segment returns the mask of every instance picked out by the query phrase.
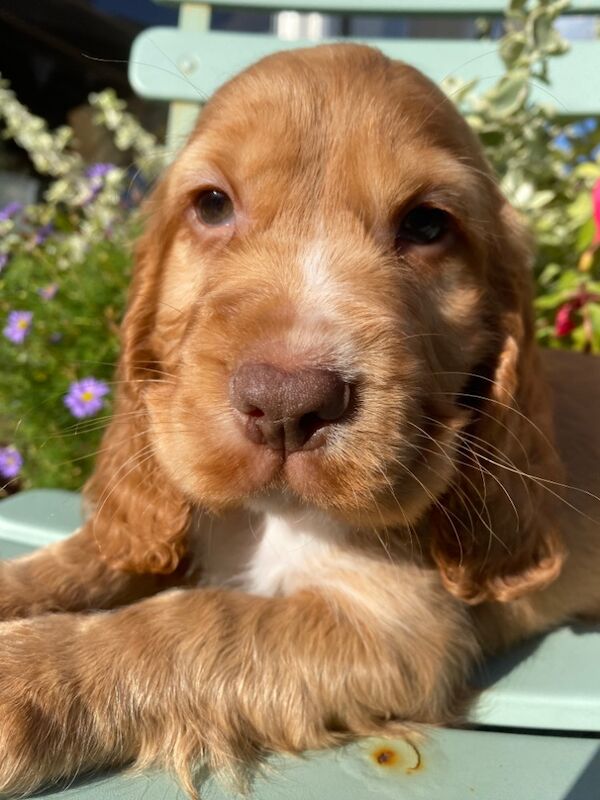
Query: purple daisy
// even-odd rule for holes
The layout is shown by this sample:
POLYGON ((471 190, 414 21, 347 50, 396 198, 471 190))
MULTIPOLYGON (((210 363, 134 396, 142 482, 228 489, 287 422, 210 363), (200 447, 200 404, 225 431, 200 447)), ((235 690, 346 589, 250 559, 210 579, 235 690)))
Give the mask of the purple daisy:
POLYGON ((103 187, 106 177, 111 171, 115 169, 115 165, 111 163, 96 163, 88 167, 85 174, 89 181, 89 185, 90 193, 82 204, 86 206, 93 202, 103 187))
POLYGON ((87 168, 85 173, 86 177, 93 179, 102 179, 115 168, 115 165, 111 163, 105 163, 99 162, 91 165, 87 168))
POLYGON ((20 471, 23 464, 23 458, 17 449, 13 446, 0 447, 0 476, 5 479, 11 479, 17 476, 20 471))
POLYGON ((103 397, 109 392, 109 388, 107 384, 92 377, 87 377, 71 384, 68 392, 64 398, 64 403, 74 417, 81 418, 91 416, 99 411, 104 405, 103 397))
POLYGON ((33 246, 38 246, 42 244, 47 240, 54 230, 54 226, 52 223, 48 223, 36 231, 33 241, 33 246))
POLYGON ((16 202, 10 202, 0 210, 0 221, 5 221, 11 218, 22 211, 23 207, 22 203, 16 202))
POLYGON ((3 331, 4 336, 10 341, 16 344, 22 344, 30 331, 33 314, 33 312, 16 310, 9 313, 7 323, 3 331))
POLYGON ((58 290, 58 284, 54 283, 38 289, 38 294, 42 299, 47 301, 52 300, 55 296, 58 290))

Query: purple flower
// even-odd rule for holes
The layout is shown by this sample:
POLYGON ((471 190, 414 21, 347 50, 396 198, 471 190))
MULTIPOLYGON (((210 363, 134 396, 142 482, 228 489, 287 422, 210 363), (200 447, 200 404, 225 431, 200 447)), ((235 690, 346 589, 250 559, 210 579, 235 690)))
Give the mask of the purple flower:
POLYGON ((75 381, 70 385, 68 393, 64 396, 64 403, 74 417, 79 418, 91 416, 100 410, 103 406, 104 402, 102 398, 109 392, 109 388, 107 384, 92 377, 86 377, 79 381, 75 381))
POLYGON ((0 253, 0 272, 3 272, 2 271, 8 262, 9 258, 8 254, 6 253, 0 253))
POLYGON ((90 193, 81 204, 86 206, 93 202, 102 189, 106 175, 115 169, 115 165, 111 163, 96 163, 89 166, 85 172, 86 177, 90 179, 89 182, 90 193))
POLYGON ((11 479, 17 476, 20 471, 23 464, 23 458, 17 449, 13 446, 0 447, 0 476, 5 479, 11 479))
POLYGON ((33 241, 33 246, 38 246, 44 243, 49 237, 54 230, 54 226, 52 223, 48 223, 36 231, 33 241))
POLYGON ((0 221, 5 221, 9 219, 22 211, 23 207, 22 203, 14 202, 9 203, 0 210, 0 221))
POLYGON ((103 163, 99 162, 91 165, 87 168, 85 173, 86 177, 93 179, 101 179, 105 177, 108 173, 115 169, 115 165, 111 163, 103 163))
POLYGON ((41 298, 48 301, 53 299, 58 291, 58 284, 53 283, 39 289, 38 288, 38 293, 41 298))
POLYGON ((7 323, 3 331, 4 336, 12 342, 16 344, 21 344, 29 333, 33 316, 33 312, 16 310, 9 313, 7 323))
POLYGON ((52 344, 58 344, 62 341, 63 335, 61 332, 52 332, 48 338, 49 343, 52 344))

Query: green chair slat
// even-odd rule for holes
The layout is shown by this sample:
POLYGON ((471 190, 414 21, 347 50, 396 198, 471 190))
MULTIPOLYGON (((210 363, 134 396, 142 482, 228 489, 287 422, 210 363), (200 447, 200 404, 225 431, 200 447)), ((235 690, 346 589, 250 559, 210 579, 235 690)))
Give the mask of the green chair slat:
POLYGON ((62 490, 48 489, 36 489, 14 495, 0 502, 0 558, 6 558, 5 547, 15 545, 21 548, 32 549, 45 546, 63 538, 82 524, 82 504, 80 495, 62 490))
MULTIPOLYGON (((197 103, 204 101, 226 80, 261 57, 279 50, 314 45, 315 42, 281 40, 271 35, 214 31, 206 32, 185 31, 167 27, 149 28, 137 37, 132 49, 129 67, 130 82, 137 93, 146 98, 197 103)), ((487 41, 408 39, 375 39, 363 40, 380 49, 388 55, 412 64, 438 83, 450 76, 468 80, 479 78, 481 87, 492 85, 503 72, 496 45, 487 41)), ((600 83, 593 80, 582 80, 582 76, 600 75, 600 44, 594 41, 575 42, 570 51, 550 65, 550 88, 537 84, 532 87, 533 96, 539 101, 554 105, 563 115, 587 115, 597 113, 600 108, 600 83)))
MULTIPOLYGON (((441 0, 223 0, 218 0, 212 3, 207 3, 203 0, 184 0, 187 5, 210 5, 215 8, 228 7, 239 9, 249 9, 276 12, 281 10, 314 11, 324 13, 351 13, 363 15, 370 14, 435 14, 453 16, 479 14, 486 15, 504 15, 508 0, 441 0)), ((592 13, 600 11, 600 2, 596 0, 573 0, 571 6, 565 13, 592 13)), ((162 5, 181 5, 183 0, 157 0, 162 5)))

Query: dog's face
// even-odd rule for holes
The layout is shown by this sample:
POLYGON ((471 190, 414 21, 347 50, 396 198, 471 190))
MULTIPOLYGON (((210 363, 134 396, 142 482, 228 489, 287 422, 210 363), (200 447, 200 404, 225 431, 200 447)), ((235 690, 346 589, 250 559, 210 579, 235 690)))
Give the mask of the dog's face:
MULTIPOLYGON (((456 401, 469 376, 497 350, 497 328, 490 320, 494 275, 490 275, 490 241, 500 209, 485 166, 463 121, 437 89, 409 67, 391 64, 369 50, 344 49, 272 58, 232 83, 207 107, 196 134, 170 173, 159 211, 171 240, 163 258, 153 346, 174 383, 149 385, 147 400, 153 422, 153 435, 165 466, 190 495, 210 507, 243 503, 278 492, 345 517, 396 524, 415 519, 447 483, 456 428, 466 416, 456 401), (320 419, 318 386, 313 408, 300 408, 300 434, 261 435, 259 414, 282 382, 294 382, 292 393, 321 370, 336 376, 340 383, 323 391, 341 395, 332 419, 320 419)), ((271 414, 275 419, 298 413, 279 406, 271 414)))
MULTIPOLYGON (((316 507, 357 526, 411 526, 438 503, 460 469, 459 435, 488 400, 507 408, 529 335, 526 246, 470 130, 445 96, 421 74, 368 48, 353 45, 316 48, 267 58, 222 88, 204 110, 195 133, 155 193, 150 227, 142 244, 137 279, 125 326, 125 377, 141 383, 141 402, 149 417, 150 444, 169 480, 186 498, 209 509, 286 504, 316 507)), ((499 416, 493 404, 483 415, 499 416)))

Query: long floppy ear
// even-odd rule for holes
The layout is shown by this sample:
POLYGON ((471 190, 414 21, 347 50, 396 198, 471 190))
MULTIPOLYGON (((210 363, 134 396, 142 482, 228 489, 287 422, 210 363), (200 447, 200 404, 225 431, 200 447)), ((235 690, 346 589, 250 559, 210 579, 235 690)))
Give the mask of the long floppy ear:
POLYGON ((457 479, 442 501, 443 511, 435 510, 432 534, 432 552, 448 591, 473 605, 487 600, 509 601, 548 584, 559 574, 565 554, 554 511, 564 473, 552 442, 552 411, 534 338, 531 277, 531 249, 529 241, 514 210, 504 201, 500 216, 501 227, 491 265, 490 278, 494 307, 490 309, 500 333, 497 348, 476 379, 465 390, 464 402, 473 408, 472 422, 463 432, 457 479), (453 525, 449 519, 463 523, 453 525))
MULTIPOLYGON (((137 246, 135 271, 127 310, 122 327, 122 348, 118 374, 116 406, 114 416, 104 436, 95 471, 83 491, 93 506, 93 515, 89 523, 103 558, 115 568, 135 572, 170 573, 174 571, 186 549, 186 536, 191 508, 189 502, 172 483, 155 457, 148 433, 149 423, 141 392, 148 381, 161 379, 161 365, 152 349, 150 338, 154 327, 160 266, 166 247, 166 237, 160 227, 160 219, 153 219, 137 246)), ((150 202, 160 209, 162 190, 159 186, 150 202)))

